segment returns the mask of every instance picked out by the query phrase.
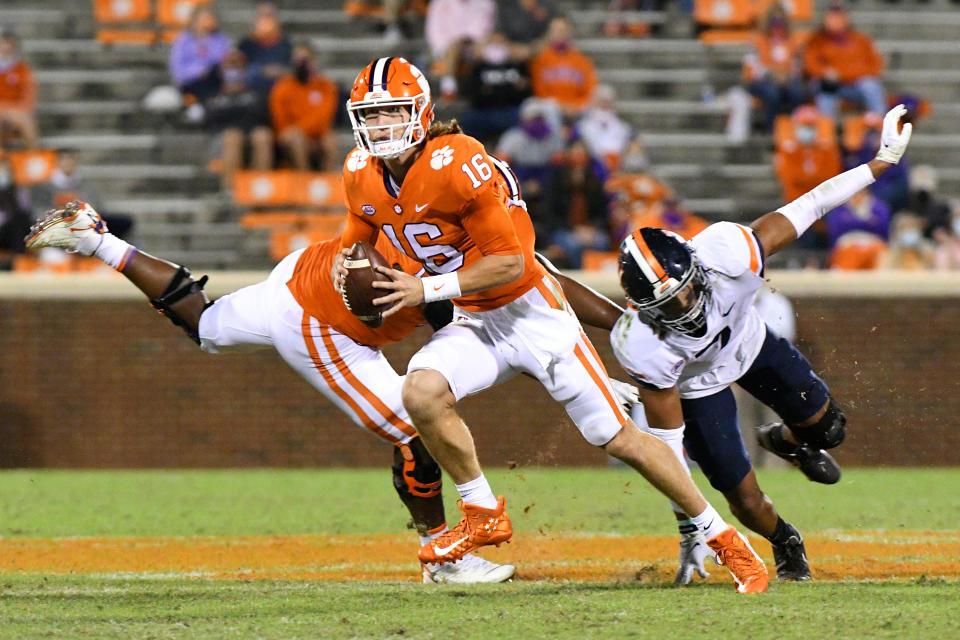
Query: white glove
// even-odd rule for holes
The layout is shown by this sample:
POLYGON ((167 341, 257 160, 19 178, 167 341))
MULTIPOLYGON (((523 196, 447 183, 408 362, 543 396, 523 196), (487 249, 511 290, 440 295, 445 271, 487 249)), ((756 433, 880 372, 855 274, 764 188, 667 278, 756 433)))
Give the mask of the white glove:
POLYGON ((632 385, 628 383, 611 378, 610 382, 618 401, 624 408, 629 416, 633 406, 641 403, 638 390, 632 385))
POLYGON ((674 584, 679 585, 689 584, 693 576, 694 571, 702 578, 708 578, 709 574, 704 567, 705 560, 714 556, 714 552, 707 544, 702 532, 698 531, 681 535, 679 558, 679 565, 674 584))
POLYGON ((903 104, 899 104, 890 110, 884 117, 881 135, 881 144, 876 159, 893 164, 897 164, 905 151, 912 133, 912 123, 907 123, 902 126, 902 130, 898 132, 897 128, 900 118, 908 111, 903 104))

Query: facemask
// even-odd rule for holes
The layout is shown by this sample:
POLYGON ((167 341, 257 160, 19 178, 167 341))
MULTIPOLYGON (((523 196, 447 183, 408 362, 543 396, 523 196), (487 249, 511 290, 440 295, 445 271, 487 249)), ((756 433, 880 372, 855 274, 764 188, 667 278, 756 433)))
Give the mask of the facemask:
POLYGON ((816 132, 814 128, 809 126, 799 126, 796 130, 796 137, 798 142, 803 145, 808 145, 813 143, 816 137, 816 132))
POLYGON ((496 43, 486 45, 483 50, 482 55, 483 60, 489 64, 494 65, 501 65, 508 61, 509 53, 509 48, 504 44, 497 44, 496 43))
POLYGON ((921 236, 920 231, 915 229, 909 229, 898 233, 898 243, 905 248, 915 248, 920 244, 921 236))
POLYGON ((534 139, 541 140, 547 137, 550 132, 550 125, 542 118, 535 118, 537 119, 522 123, 522 127, 527 134, 534 139))
POLYGON ((223 76, 224 82, 228 84, 235 84, 245 82, 246 74, 243 69, 231 68, 224 69, 223 76))
POLYGON ((309 79, 311 74, 310 61, 308 60, 302 60, 295 65, 294 74, 296 80, 302 84, 306 84, 309 79))

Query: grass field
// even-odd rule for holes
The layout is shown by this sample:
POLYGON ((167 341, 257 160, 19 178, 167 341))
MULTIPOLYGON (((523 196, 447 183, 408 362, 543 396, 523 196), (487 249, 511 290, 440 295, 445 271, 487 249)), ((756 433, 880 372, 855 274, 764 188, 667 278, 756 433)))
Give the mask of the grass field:
MULTIPOLYGON (((393 492, 388 470, 108 471, 12 471, 0 473, 0 637, 209 638, 375 638, 570 637, 925 638, 959 638, 956 621, 960 610, 960 469, 849 470, 837 487, 814 485, 792 470, 760 472, 760 481, 784 516, 804 532, 816 580, 806 584, 773 584, 764 596, 737 596, 724 569, 716 568, 706 583, 678 590, 670 585, 676 550, 675 532, 666 503, 633 472, 611 469, 522 469, 490 471, 494 488, 506 495, 515 530, 514 543, 483 554, 490 559, 518 564, 518 580, 508 585, 458 586, 417 584, 416 538, 406 527, 408 518, 393 492)), ((772 571, 769 544, 753 539, 772 571)), ((448 491, 450 521, 456 520, 452 492, 448 491)), ((719 497, 698 480, 718 508, 719 497)))

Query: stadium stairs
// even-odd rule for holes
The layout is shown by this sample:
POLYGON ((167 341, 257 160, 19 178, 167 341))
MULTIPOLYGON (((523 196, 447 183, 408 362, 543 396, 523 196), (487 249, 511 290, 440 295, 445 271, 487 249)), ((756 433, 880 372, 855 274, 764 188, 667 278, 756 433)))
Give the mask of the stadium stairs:
MULTIPOLYGON (((76 148, 85 171, 102 190, 110 211, 129 213, 137 219, 136 241, 163 256, 201 268, 262 268, 270 265, 266 232, 241 228, 226 202, 218 196, 218 178, 207 169, 211 154, 210 137, 175 117, 144 111, 140 103, 151 87, 169 83, 166 71, 167 47, 102 46, 93 39, 96 29, 89 3, 70 0, 6 0, 0 8, 0 25, 13 26, 22 39, 24 55, 34 65, 39 91, 38 110, 44 148, 76 148)), ((642 38, 602 36, 606 2, 566 0, 557 3, 575 19, 578 46, 595 60, 600 78, 617 89, 620 112, 642 133, 657 175, 677 186, 690 210, 711 219, 749 220, 779 204, 779 188, 771 166, 769 136, 752 136, 746 143, 732 143, 722 134, 727 115, 722 94, 738 82, 743 45, 705 46, 692 35, 692 24, 676 11, 638 12, 634 17, 656 25, 656 36, 642 38)), ((933 109, 912 141, 911 162, 935 164, 941 175, 941 194, 960 196, 960 167, 955 150, 960 146, 960 62, 955 36, 960 26, 960 6, 947 0, 886 2, 860 0, 851 6, 854 24, 874 37, 889 66, 884 82, 889 93, 910 92, 929 100, 933 109)), ((360 67, 375 56, 399 53, 423 65, 426 42, 413 39, 389 50, 371 26, 345 16, 340 0, 288 0, 282 4, 282 16, 290 37, 313 40, 326 73, 347 88, 360 67)), ((218 2, 222 25, 234 38, 246 32, 253 2, 218 2)), ((352 136, 342 130, 342 150, 352 147, 352 136)))

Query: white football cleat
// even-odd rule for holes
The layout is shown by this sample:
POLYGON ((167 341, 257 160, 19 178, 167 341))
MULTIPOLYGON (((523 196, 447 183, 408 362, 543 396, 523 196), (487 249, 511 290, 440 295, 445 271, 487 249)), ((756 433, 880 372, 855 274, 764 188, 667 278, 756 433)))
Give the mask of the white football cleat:
POLYGON ((62 208, 48 211, 43 218, 34 224, 25 240, 28 249, 39 249, 47 247, 54 247, 88 256, 92 255, 99 245, 100 237, 107 232, 107 225, 92 206, 85 202, 73 201, 62 208))
POLYGON ((516 570, 515 566, 507 564, 497 564, 472 554, 466 554, 458 561, 441 565, 431 563, 422 565, 423 570, 422 575, 423 583, 501 583, 512 579, 516 570))

